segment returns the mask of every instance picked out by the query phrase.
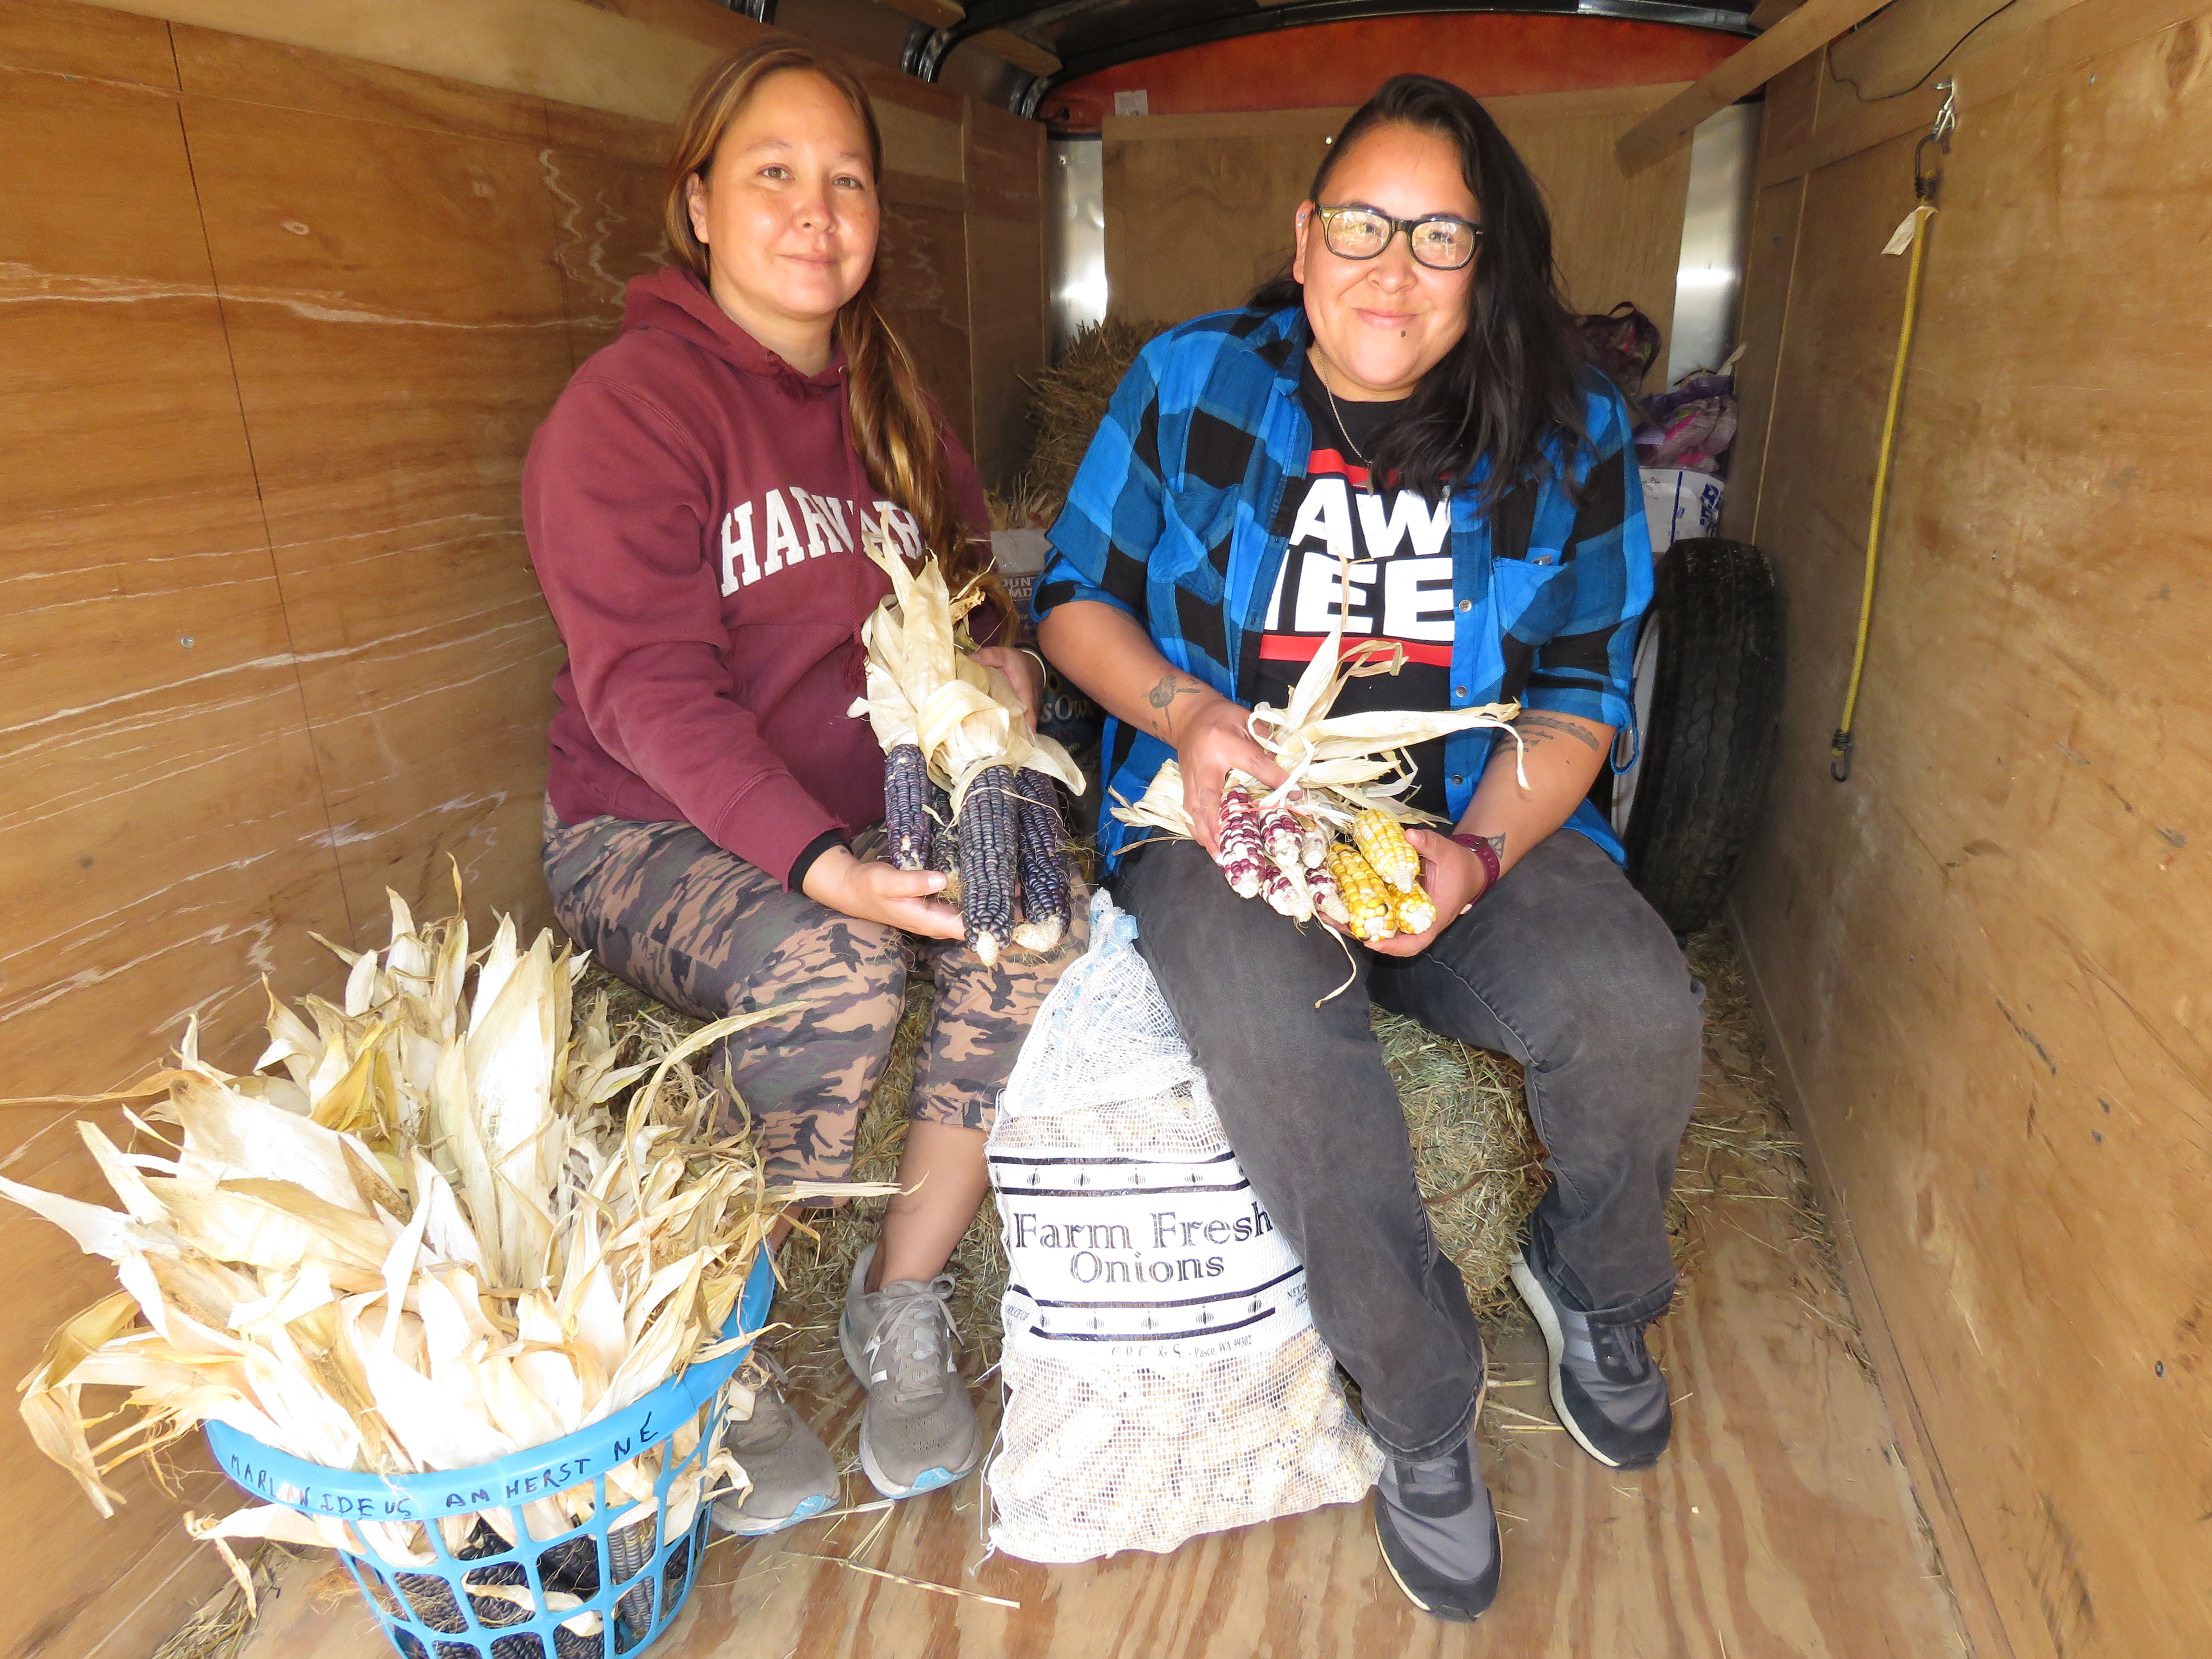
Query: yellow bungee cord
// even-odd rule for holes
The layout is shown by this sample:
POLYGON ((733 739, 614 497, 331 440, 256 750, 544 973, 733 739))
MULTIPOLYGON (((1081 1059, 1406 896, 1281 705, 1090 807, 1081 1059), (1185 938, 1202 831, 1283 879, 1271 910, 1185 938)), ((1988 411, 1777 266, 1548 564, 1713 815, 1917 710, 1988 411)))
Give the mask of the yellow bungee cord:
POLYGON ((1956 119, 1954 83, 1947 80, 1937 84, 1945 95, 1930 132, 1923 137, 1914 153, 1914 188, 1917 204, 1893 234, 1883 252, 1895 255, 1911 246, 1906 291, 1885 413, 1869 517, 1862 595, 1852 663, 1842 717, 1831 742, 1831 775, 1838 784, 1850 780, 1855 742, 1853 728, 1868 652, 1887 495, 1899 413, 1916 324, 1929 218, 1937 211, 1934 204, 1942 173, 1923 171, 1923 160, 1931 144, 1947 155, 1956 119))

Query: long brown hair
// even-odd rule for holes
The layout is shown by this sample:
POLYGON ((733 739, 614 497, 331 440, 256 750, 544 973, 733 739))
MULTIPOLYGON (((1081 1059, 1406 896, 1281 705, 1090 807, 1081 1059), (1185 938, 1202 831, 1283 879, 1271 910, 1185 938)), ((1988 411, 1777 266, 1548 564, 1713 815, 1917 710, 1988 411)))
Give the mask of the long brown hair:
MULTIPOLYGON (((873 264, 860 289, 840 309, 835 329, 847 356, 849 423, 857 451, 876 489, 914 515, 925 551, 937 554, 954 592, 974 584, 1001 617, 1000 640, 1011 641, 1013 611, 992 566, 988 541, 963 522, 947 464, 943 428, 912 356, 884 315, 879 295, 879 266, 873 264)), ((679 124, 669 167, 664 211, 666 235, 678 259, 706 283, 712 279, 709 251, 695 234, 689 210, 689 185, 695 177, 704 183, 726 130, 763 82, 777 73, 802 70, 824 79, 847 100, 866 135, 873 185, 880 191, 883 141, 867 94, 857 78, 842 64, 789 37, 770 36, 746 47, 708 71, 696 86, 679 124)))

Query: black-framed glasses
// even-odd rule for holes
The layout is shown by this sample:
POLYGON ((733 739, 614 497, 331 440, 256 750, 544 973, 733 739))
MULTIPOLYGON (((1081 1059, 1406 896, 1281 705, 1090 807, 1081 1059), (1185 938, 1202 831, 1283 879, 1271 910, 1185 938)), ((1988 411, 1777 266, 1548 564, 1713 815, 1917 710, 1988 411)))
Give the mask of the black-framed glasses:
POLYGON ((1397 233, 1405 233, 1413 258, 1424 266, 1445 271, 1462 269, 1471 262, 1485 234, 1484 225, 1441 213, 1409 220, 1395 219, 1372 208, 1357 204, 1316 208, 1325 246, 1337 257, 1363 261, 1381 256, 1397 233))

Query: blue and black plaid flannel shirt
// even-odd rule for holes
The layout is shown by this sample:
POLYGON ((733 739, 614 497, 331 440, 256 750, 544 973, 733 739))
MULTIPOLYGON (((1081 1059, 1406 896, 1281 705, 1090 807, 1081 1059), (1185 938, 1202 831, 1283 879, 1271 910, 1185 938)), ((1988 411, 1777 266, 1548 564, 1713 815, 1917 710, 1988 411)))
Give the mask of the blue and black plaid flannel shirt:
MULTIPOLYGON (((1310 332, 1302 309, 1231 312, 1196 318, 1150 343, 1120 384, 1049 535, 1054 554, 1034 592, 1036 616, 1076 599, 1112 604, 1140 622, 1170 664, 1248 707, 1255 699, 1263 619, 1288 544, 1280 512, 1288 480, 1306 477, 1313 436, 1297 389, 1310 332)), ((1592 369, 1585 385, 1589 441, 1571 461, 1579 501, 1556 472, 1507 492, 1492 512, 1483 511, 1473 489, 1451 499, 1456 624, 1450 673, 1452 708, 1506 701, 1621 726, 1628 723, 1637 622, 1651 599, 1652 559, 1626 410, 1615 390, 1592 369)), ((1115 795, 1133 802, 1173 750, 1148 732, 1109 718, 1103 740, 1099 845, 1111 863, 1135 832, 1110 817, 1115 795)), ((1447 797, 1455 820, 1464 812, 1494 745, 1511 741, 1480 730, 1446 740, 1447 797)), ((1586 801, 1567 822, 1620 860, 1620 848, 1600 814, 1586 801)))

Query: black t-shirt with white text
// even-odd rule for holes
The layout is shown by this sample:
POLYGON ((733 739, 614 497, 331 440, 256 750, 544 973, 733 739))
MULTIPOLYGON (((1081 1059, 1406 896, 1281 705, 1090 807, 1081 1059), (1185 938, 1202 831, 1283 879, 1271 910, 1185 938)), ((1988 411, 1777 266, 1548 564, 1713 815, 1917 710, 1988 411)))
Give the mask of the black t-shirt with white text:
MULTIPOLYGON (((1376 489, 1364 461, 1405 408, 1404 402, 1332 402, 1310 361, 1302 373, 1301 392, 1314 433, 1307 478, 1290 480, 1275 531, 1289 538, 1259 647, 1258 679, 1262 699, 1279 708, 1321 644, 1350 592, 1343 646, 1371 637, 1398 641, 1406 660, 1398 674, 1353 678, 1341 690, 1330 713, 1449 709, 1455 616, 1449 500, 1429 501, 1413 489, 1376 489)), ((1413 747, 1417 782, 1404 799, 1440 817, 1449 817, 1442 738, 1413 747)))

